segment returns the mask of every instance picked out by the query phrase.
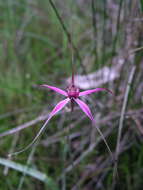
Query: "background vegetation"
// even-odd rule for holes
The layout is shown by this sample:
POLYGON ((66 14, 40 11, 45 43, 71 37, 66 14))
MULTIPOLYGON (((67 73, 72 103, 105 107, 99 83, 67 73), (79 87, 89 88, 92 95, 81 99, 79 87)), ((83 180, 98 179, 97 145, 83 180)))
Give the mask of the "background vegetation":
POLYGON ((59 189, 66 190, 70 189, 74 190, 79 189, 85 190, 104 189, 121 189, 130 190, 141 189, 143 184, 142 176, 143 174, 143 115, 143 81, 143 34, 142 30, 143 14, 143 0, 131 0, 78 0, 74 1, 70 0, 52 0, 62 20, 59 20, 49 0, 0 0, 0 118, 0 189, 5 190, 17 190, 31 189, 36 190, 47 189, 51 190, 59 189), (41 89, 37 86, 44 83, 66 89, 69 80, 67 80, 71 75, 71 63, 72 51, 69 40, 69 33, 72 42, 76 48, 73 51, 76 74, 82 78, 76 82, 82 91, 89 88, 106 87, 115 92, 114 96, 101 92, 84 99, 90 106, 95 117, 96 123, 102 131, 112 151, 118 162, 114 162, 109 154, 105 145, 98 133, 91 127, 91 123, 77 106, 71 115, 69 107, 68 107, 50 121, 45 132, 36 146, 14 157, 7 157, 8 153, 14 152, 26 146, 35 136, 55 104, 63 98, 59 95, 56 95, 52 92, 41 89), (113 177, 114 169, 117 163, 118 169, 118 178, 113 177), (68 32, 68 36, 62 25, 63 22, 68 32), (14 128, 17 132, 13 133, 9 130, 14 128), (18 127, 20 128, 27 128, 18 132, 18 127))

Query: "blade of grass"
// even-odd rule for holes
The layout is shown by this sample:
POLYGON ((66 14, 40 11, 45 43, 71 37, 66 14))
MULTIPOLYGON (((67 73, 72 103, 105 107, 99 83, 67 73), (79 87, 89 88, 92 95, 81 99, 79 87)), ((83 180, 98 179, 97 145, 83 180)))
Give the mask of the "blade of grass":
POLYGON ((136 68, 136 66, 133 66, 129 75, 127 86, 125 93, 122 107, 120 119, 119 124, 118 134, 117 138, 117 142, 115 154, 115 160, 116 160, 113 171, 113 188, 115 185, 116 170, 117 171, 118 160, 120 149, 121 134, 122 134, 123 125, 125 114, 126 109, 128 101, 128 98, 131 86, 135 72, 136 68))
POLYGON ((115 38, 113 40, 112 52, 113 56, 115 52, 116 54, 116 49, 117 43, 119 36, 120 26, 120 22, 122 7, 122 5, 124 1, 122 0, 120 0, 119 5, 117 18, 116 31, 117 31, 116 34, 115 38))
POLYGON ((22 172, 28 175, 41 181, 45 183, 46 185, 47 183, 48 188, 49 186, 51 190, 58 190, 58 188, 56 184, 52 179, 53 178, 48 177, 46 174, 39 171, 35 169, 33 169, 21 164, 8 160, 9 159, 0 158, 0 164, 4 166, 6 166, 20 172, 22 172))
MULTIPOLYGON (((37 144, 39 143, 36 143, 35 146, 33 146, 31 151, 29 155, 26 163, 27 169, 29 168, 33 157, 36 150, 37 144)), ((26 170, 25 172, 24 170, 23 175, 20 180, 17 190, 21 190, 24 183, 24 182, 26 175, 26 170)))
MULTIPOLYGON (((17 133, 16 135, 15 133, 12 143, 9 153, 9 154, 13 152, 14 152, 15 147, 19 138, 19 133, 17 133)), ((8 175, 9 167, 5 166, 4 170, 4 174, 5 176, 8 175)), ((9 157, 9 160, 12 160, 12 157, 9 157)))

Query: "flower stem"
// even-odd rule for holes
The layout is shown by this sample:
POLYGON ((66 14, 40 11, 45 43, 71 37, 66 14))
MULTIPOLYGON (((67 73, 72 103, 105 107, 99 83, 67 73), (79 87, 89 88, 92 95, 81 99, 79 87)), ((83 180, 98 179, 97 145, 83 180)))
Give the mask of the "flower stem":
POLYGON ((74 87, 74 66, 72 61, 72 84, 74 87))

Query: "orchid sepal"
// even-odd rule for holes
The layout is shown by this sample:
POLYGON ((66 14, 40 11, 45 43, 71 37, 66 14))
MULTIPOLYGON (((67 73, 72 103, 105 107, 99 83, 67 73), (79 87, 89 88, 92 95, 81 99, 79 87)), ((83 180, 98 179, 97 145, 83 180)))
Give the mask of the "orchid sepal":
POLYGON ((54 86, 46 85, 48 84, 39 85, 42 87, 48 88, 56 92, 65 96, 68 96, 67 92, 61 89, 54 86))
POLYGON ((65 105, 71 100, 68 98, 66 99, 65 99, 59 102, 50 113, 48 118, 37 134, 31 143, 23 149, 17 152, 15 152, 8 155, 11 156, 19 154, 25 151, 31 147, 38 139, 41 134, 45 131, 46 127, 46 126, 51 118, 63 108, 65 107, 65 105))
POLYGON ((106 91, 112 94, 113 96, 113 92, 110 90, 106 88, 95 88, 97 89, 92 89, 84 91, 79 93, 79 96, 83 96, 91 94, 97 92, 102 91, 106 91))

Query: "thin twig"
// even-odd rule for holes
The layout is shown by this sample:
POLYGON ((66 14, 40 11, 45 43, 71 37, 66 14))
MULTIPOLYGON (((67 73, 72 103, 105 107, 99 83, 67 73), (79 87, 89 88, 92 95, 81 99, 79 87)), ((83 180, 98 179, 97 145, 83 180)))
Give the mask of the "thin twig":
POLYGON ((133 54, 139 51, 143 50, 143 47, 139 47, 137 48, 136 48, 132 50, 129 51, 130 54, 133 54))

